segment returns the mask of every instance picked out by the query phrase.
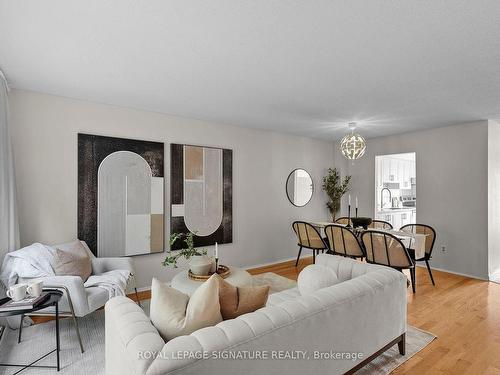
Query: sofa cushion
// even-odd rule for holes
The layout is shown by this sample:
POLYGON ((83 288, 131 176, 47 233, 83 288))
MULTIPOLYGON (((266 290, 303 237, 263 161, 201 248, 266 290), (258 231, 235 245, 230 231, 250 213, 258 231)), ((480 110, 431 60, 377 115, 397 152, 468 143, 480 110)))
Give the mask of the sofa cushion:
POLYGON ((66 249, 62 249, 57 247, 55 249, 53 263, 53 268, 56 275, 61 276, 80 276, 84 282, 85 282, 92 273, 92 262, 85 248, 80 241, 75 241, 72 245, 66 249))
POLYGON ((314 264, 306 267, 301 271, 298 277, 297 283, 299 291, 301 295, 307 295, 312 293, 316 291, 336 284, 340 282, 335 272, 331 268, 319 265, 314 264))
POLYGON ((205 327, 212 326, 222 321, 219 300, 219 283, 215 275, 202 284, 192 295, 191 298, 187 295, 154 278, 152 282, 151 293, 150 317, 153 324, 157 329, 164 340, 168 341, 178 336, 187 335, 201 328, 205 327))
POLYGON ((288 289, 275 293, 271 293, 266 304, 266 306, 275 306, 281 304, 281 303, 286 301, 293 300, 301 296, 301 295, 297 287, 288 289))
POLYGON ((219 283, 219 302, 222 316, 224 320, 233 319, 243 314, 253 312, 265 306, 268 298, 270 287, 266 285, 264 286, 237 287, 224 280, 218 275, 214 275, 217 279, 219 283))

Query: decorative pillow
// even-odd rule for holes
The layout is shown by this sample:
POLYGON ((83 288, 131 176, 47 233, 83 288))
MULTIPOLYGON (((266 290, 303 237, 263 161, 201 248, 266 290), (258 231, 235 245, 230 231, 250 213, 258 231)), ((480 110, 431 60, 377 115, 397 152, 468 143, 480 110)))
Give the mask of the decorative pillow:
POLYGON ((80 241, 76 241, 72 246, 65 250, 55 247, 53 266, 55 274, 61 276, 80 276, 84 282, 85 282, 92 273, 92 262, 84 246, 80 241))
POLYGON ((324 266, 318 265, 309 265, 302 270, 299 275, 297 282, 299 291, 301 295, 307 295, 312 293, 320 289, 334 285, 340 282, 335 272, 330 268, 324 266))
POLYGON ((163 339, 167 341, 182 335, 187 335, 201 328, 215 325, 222 321, 219 302, 219 283, 216 277, 212 276, 205 282, 192 294, 191 298, 187 295, 154 278, 152 282, 151 293, 150 318, 153 324, 159 332, 163 339))
POLYGON ((236 318, 240 315, 256 311, 256 310, 265 306, 268 298, 270 287, 268 286, 240 287, 234 286, 223 279, 219 275, 215 275, 219 281, 219 298, 221 314, 224 320, 236 318))

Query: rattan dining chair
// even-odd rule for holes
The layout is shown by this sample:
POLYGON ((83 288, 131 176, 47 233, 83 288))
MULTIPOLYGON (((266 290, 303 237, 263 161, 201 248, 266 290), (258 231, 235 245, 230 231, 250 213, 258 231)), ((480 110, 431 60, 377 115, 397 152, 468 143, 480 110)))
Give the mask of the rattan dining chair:
POLYGON ((436 237, 436 231, 431 226, 424 224, 408 224, 400 228, 400 231, 406 232, 426 235, 425 246, 425 256, 415 260, 415 251, 409 247, 408 251, 414 262, 421 261, 425 261, 430 278, 434 287, 435 284, 432 273, 429 263, 434 245, 436 237))
POLYGON ((336 222, 334 223, 339 224, 346 225, 350 224, 352 225, 352 223, 350 223, 350 221, 349 217, 340 217, 334 221, 336 222))
POLYGON ((371 225, 368 225, 368 228, 371 229, 376 229, 374 230, 381 229, 388 230, 393 229, 393 228, 392 224, 386 221, 373 219, 371 225))
POLYGON ((299 251, 296 262, 295 267, 297 267, 301 254, 303 248, 311 249, 313 252, 313 263, 315 263, 316 253, 323 252, 328 249, 320 234, 317 228, 309 223, 300 221, 297 221, 292 224, 292 227, 297 237, 298 241, 299 251))
POLYGON ((364 258, 365 256, 362 246, 354 232, 350 229, 338 224, 333 224, 326 226, 324 230, 329 248, 328 253, 353 258, 364 258))
POLYGON ((411 282, 413 293, 416 293, 415 276, 415 266, 404 244, 395 236, 389 233, 375 230, 367 230, 360 236, 365 249, 367 262, 380 265, 388 266, 402 272, 403 269, 409 269, 411 276, 411 282))

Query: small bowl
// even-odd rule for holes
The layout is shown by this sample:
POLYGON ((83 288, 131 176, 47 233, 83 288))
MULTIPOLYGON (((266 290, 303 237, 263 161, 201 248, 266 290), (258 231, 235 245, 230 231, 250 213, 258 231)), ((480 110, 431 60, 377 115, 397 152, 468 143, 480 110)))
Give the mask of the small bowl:
POLYGON ((365 230, 372 222, 372 218, 366 217, 352 217, 351 220, 352 224, 354 228, 361 227, 363 227, 365 230))

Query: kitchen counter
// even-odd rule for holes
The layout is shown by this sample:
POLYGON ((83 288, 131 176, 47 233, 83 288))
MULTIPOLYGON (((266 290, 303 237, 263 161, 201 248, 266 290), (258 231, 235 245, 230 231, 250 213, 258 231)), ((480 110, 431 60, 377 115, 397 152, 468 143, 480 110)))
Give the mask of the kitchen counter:
POLYGON ((398 213, 411 211, 415 211, 416 209, 416 207, 403 207, 399 208, 396 208, 392 209, 388 208, 385 208, 381 210, 377 211, 377 214, 383 214, 398 213))

